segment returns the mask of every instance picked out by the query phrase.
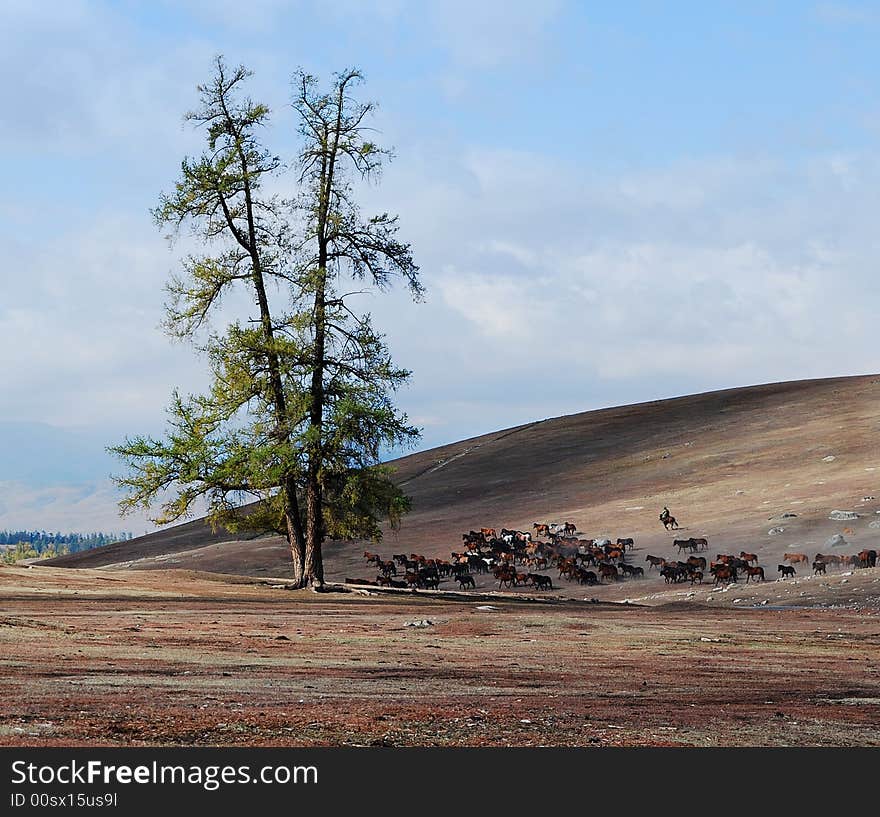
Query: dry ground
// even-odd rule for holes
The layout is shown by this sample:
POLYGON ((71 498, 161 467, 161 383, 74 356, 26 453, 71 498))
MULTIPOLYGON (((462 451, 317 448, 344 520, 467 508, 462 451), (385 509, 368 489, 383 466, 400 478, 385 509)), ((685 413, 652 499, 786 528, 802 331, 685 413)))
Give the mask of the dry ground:
POLYGON ((571 601, 540 603, 500 597, 451 601, 404 594, 390 597, 290 591, 219 576, 180 571, 130 571, 0 568, 0 745, 517 745, 880 746, 880 610, 864 601, 879 584, 880 570, 861 570, 842 586, 840 577, 821 590, 823 607, 775 609, 735 589, 707 604, 708 587, 686 602, 676 601, 683 588, 652 593, 647 607, 571 601), (855 585, 864 589, 859 603, 849 602, 855 585), (427 619, 428 627, 406 626, 427 619))

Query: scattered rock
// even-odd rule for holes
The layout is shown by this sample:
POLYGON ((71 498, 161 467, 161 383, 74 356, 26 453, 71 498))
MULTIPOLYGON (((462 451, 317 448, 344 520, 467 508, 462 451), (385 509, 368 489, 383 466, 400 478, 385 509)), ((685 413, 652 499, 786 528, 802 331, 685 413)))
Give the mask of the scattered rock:
POLYGON ((855 520, 859 518, 859 514, 853 511, 833 510, 829 515, 829 519, 837 521, 855 520))
POLYGON ((840 583, 843 584, 845 584, 849 582, 849 580, 845 578, 843 579, 842 579, 840 583))
POLYGON ((848 544, 844 537, 840 534, 836 534, 831 537, 825 541, 824 546, 825 548, 834 547, 843 547, 848 545, 848 544))
POLYGON ((822 458, 822 461, 828 463, 835 461, 836 457, 833 455, 829 455, 827 456, 822 458))
POLYGON ((771 528, 768 532, 768 535, 775 536, 773 535, 778 535, 783 533, 785 529, 784 527, 777 527, 779 526, 771 528))
POLYGON ((434 626, 434 622, 428 619, 419 620, 405 623, 404 627, 426 628, 429 627, 434 626))
POLYGON ((745 491, 741 489, 740 489, 735 492, 735 495, 741 495, 745 494, 745 491))
POLYGON ((790 512, 784 512, 784 513, 771 517, 770 517, 768 521, 781 521, 797 517, 797 514, 790 512))
POLYGON ((870 522, 868 526, 869 528, 876 529, 880 528, 880 520, 875 520, 871 522, 870 522))
POLYGON ((719 638, 701 637, 700 640, 702 642, 719 642, 722 640, 719 638))
POLYGON ((862 497, 862 502, 868 502, 876 499, 877 498, 872 495, 866 495, 862 497))
POLYGON ((480 605, 482 606, 477 606, 476 609, 482 611, 494 611, 498 609, 493 606, 489 605, 480 605))

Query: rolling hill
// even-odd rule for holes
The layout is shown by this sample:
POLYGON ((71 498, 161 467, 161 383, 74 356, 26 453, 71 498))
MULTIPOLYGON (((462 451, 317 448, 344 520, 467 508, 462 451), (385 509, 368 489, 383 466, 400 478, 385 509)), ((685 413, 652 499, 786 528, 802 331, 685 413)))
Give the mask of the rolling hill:
MULTIPOLYGON (((389 532, 378 548, 385 558, 404 551, 446 557, 460 546, 462 532, 483 526, 531 529, 533 522, 572 520, 584 536, 633 536, 637 543, 633 559, 644 562, 644 554, 674 555, 673 537, 708 536, 711 553, 755 551, 771 576, 786 549, 815 553, 833 533, 843 533, 850 545, 838 551, 848 553, 879 542, 880 538, 880 475, 880 374, 743 387, 546 419, 395 459, 397 478, 414 503, 399 532, 389 532), (666 532, 656 517, 666 504, 682 525, 681 532, 666 532), (859 513, 851 522, 828 519, 832 509, 859 513)), ((234 540, 227 533, 213 533, 201 519, 124 542, 50 561, 55 566, 84 567, 181 568, 283 578, 290 570, 285 543, 276 536, 234 540)), ((362 557, 363 543, 329 542, 325 547, 327 579, 369 575, 362 557)))

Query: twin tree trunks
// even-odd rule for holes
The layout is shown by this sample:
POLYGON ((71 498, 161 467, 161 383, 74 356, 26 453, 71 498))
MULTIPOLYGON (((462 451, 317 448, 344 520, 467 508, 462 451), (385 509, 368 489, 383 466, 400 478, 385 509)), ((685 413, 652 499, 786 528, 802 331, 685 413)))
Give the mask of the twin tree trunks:
POLYGON ((250 73, 242 66, 231 71, 219 57, 211 81, 199 87, 201 105, 185 117, 206 130, 207 148, 198 159, 186 158, 173 192, 163 195, 153 216, 175 236, 185 226, 201 239, 203 254, 187 256, 168 286, 165 328, 170 336, 186 339, 207 355, 212 375, 211 387, 202 395, 174 394, 165 438, 133 437, 112 448, 128 468, 116 481, 126 490, 122 511, 160 504, 159 525, 187 516, 196 502, 208 502, 210 523, 228 528, 276 532, 287 538, 292 558, 294 587, 324 586, 322 547, 325 537, 378 540, 383 519, 396 526, 410 504, 380 461, 381 451, 413 444, 420 433, 393 404, 392 395, 411 373, 393 365, 384 337, 373 329, 370 315, 358 309, 358 296, 369 290, 385 290, 398 278, 418 301, 424 293, 409 245, 397 240, 397 218, 386 213, 362 218, 351 182, 375 178, 387 153, 367 138, 373 104, 356 101, 352 92, 363 79, 357 69, 339 73, 326 93, 312 76, 299 71, 292 79, 292 105, 298 116, 301 150, 295 162, 283 161, 261 142, 269 126, 269 109, 242 94, 250 73), (222 294, 235 287, 250 289, 257 314, 242 314, 219 331, 209 323, 222 294), (264 181, 277 188, 279 179, 290 188, 283 196, 264 192, 264 181), (255 500, 242 515, 244 501, 255 500))

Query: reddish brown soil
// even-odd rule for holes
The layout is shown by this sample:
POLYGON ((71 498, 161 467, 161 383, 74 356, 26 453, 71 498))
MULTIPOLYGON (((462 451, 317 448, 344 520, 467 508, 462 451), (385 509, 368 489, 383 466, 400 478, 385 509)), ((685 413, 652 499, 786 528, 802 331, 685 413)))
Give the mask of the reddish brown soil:
MULTIPOLYGON (((0 745, 373 745, 574 745, 811 746, 880 745, 880 613, 871 606, 776 610, 687 602, 644 607, 567 602, 541 604, 505 599, 454 601, 407 596, 374 597, 289 591, 180 571, 127 571, 0 568, 0 745), (423 628, 405 626, 426 619, 433 623, 423 628)), ((866 570, 852 580, 867 584, 877 580, 880 571, 866 570)), ((846 600, 829 584, 827 602, 846 600)))

